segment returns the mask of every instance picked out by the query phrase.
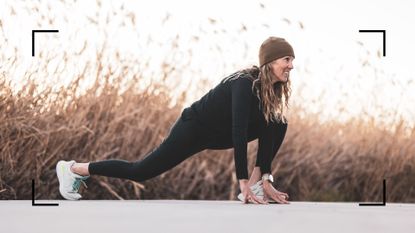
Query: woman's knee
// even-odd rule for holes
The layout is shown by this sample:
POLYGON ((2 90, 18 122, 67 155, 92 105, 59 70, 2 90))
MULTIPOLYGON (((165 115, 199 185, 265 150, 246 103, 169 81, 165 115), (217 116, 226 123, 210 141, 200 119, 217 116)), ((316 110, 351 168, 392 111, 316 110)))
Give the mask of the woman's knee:
POLYGON ((126 172, 128 179, 138 182, 142 182, 148 179, 149 179, 149 175, 145 168, 139 165, 143 161, 139 161, 135 162, 129 162, 128 167, 125 172, 126 172))
POLYGON ((131 168, 129 172, 131 179, 137 182, 142 182, 158 176, 159 175, 169 170, 174 167, 175 164, 171 164, 172 162, 173 161, 154 160, 154 158, 148 158, 141 161, 132 163, 132 164, 131 168))

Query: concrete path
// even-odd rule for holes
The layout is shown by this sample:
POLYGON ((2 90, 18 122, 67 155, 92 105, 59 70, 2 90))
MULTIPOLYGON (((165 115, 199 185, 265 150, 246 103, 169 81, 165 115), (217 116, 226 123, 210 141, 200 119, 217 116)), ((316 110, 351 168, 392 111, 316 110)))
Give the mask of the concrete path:
POLYGON ((242 204, 236 201, 198 201, 164 200, 108 201, 91 201, 87 200, 75 201, 39 201, 35 203, 44 203, 48 202, 59 203, 58 207, 32 206, 30 200, 22 201, 0 201, 0 226, 1 232, 14 233, 53 233, 79 233, 83 232, 94 233, 125 233, 129 232, 164 233, 202 233, 206 232, 213 233, 221 232, 234 233, 318 232, 336 233, 343 232, 351 233, 362 232, 394 232, 404 233, 415 232, 415 204, 386 204, 386 206, 368 207, 361 207, 356 203, 329 203, 307 202, 292 202, 288 205, 280 205, 276 204, 264 205, 242 204))

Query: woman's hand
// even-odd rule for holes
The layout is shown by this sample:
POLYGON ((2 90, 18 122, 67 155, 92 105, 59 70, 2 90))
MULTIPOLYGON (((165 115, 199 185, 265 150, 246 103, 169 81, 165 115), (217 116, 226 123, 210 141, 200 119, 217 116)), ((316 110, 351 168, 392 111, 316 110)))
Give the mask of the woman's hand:
POLYGON ((289 197, 287 193, 284 193, 279 191, 274 188, 270 182, 266 181, 263 182, 264 198, 266 200, 270 200, 270 199, 274 200, 278 203, 283 204, 289 204, 289 202, 287 200, 289 197))
POLYGON ((241 179, 240 184, 240 188, 242 193, 244 197, 244 202, 245 204, 249 203, 260 204, 268 204, 267 202, 262 199, 258 197, 252 192, 247 183, 247 180, 245 181, 246 180, 242 181, 241 179))

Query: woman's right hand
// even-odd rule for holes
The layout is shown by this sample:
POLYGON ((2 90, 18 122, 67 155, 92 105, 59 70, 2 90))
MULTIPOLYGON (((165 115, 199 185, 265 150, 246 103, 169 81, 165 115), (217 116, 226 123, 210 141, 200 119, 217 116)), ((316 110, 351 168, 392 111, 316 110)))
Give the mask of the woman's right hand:
POLYGON ((287 200, 289 196, 288 195, 288 194, 281 192, 275 189, 272 185, 272 184, 267 181, 264 181, 263 183, 264 197, 267 200, 274 200, 278 203, 283 204, 289 204, 289 202, 287 200))

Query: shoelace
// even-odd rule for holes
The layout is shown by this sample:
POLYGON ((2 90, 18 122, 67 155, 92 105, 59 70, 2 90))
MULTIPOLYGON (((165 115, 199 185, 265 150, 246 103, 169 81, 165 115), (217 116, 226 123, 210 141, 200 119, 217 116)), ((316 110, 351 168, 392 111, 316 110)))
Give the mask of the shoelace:
POLYGON ((75 178, 75 182, 74 182, 72 187, 74 192, 78 192, 81 184, 82 183, 86 189, 87 187, 87 186, 85 182, 83 180, 79 178, 75 178))

